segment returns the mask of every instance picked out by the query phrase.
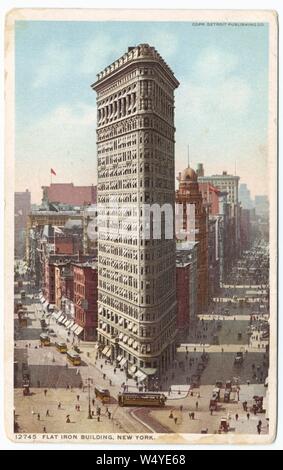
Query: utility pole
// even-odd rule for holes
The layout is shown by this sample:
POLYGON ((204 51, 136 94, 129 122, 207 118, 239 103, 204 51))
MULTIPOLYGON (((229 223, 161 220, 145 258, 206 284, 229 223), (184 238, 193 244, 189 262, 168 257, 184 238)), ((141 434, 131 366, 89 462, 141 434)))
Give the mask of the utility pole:
POLYGON ((93 381, 89 376, 86 380, 88 388, 88 419, 92 419, 91 409, 91 405, 90 390, 90 385, 93 384, 93 381))

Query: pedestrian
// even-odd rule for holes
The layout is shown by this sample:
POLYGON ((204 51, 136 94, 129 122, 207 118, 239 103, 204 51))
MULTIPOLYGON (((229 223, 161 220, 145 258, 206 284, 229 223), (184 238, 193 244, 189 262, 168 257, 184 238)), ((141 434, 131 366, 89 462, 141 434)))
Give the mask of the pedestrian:
POLYGON ((43 429, 43 433, 44 433, 48 432, 46 431, 46 427, 44 425, 43 429))
POLYGON ((59 402, 57 408, 60 409, 61 409, 61 402, 59 402))
POLYGON ((248 411, 247 416, 248 421, 250 417, 250 413, 248 411))
POLYGON ((46 398, 47 393, 47 389, 45 389, 44 391, 44 395, 46 398))
POLYGON ((108 411, 108 418, 110 421, 111 417, 111 413, 112 412, 108 411))
POLYGON ((198 401, 196 401, 196 410, 198 410, 198 401))
POLYGON ((70 423, 71 422, 70 419, 70 415, 67 415, 66 418, 66 423, 70 423))
POLYGON ((257 431, 260 436, 261 433, 261 426, 257 425, 257 431))
POLYGON ((180 405, 180 412, 184 411, 183 410, 183 405, 180 405))
POLYGON ((78 396, 76 397, 78 402, 80 399, 80 395, 76 395, 78 396))
POLYGON ((106 374, 104 372, 103 377, 104 381, 105 380, 106 374))
POLYGON ((38 412, 37 417, 38 421, 40 421, 40 414, 38 412))
POLYGON ((174 418, 172 411, 170 411, 169 418, 172 419, 174 418))
POLYGON ((50 416, 48 408, 46 412, 46 417, 49 417, 50 416))
POLYGON ((193 412, 191 413, 192 417, 192 419, 193 421, 195 417, 195 413, 193 412))
POLYGON ((80 405, 77 406, 77 411, 80 412, 80 405))
POLYGON ((176 425, 177 423, 177 417, 174 417, 174 421, 176 425))
POLYGON ((100 367, 102 371, 103 368, 103 364, 102 363, 100 367))
POLYGON ((95 399, 93 397, 92 402, 92 406, 96 405, 95 404, 95 399))
POLYGON ((213 409, 214 408, 210 407, 210 414, 212 417, 213 413, 213 409))
POLYGON ((237 413, 236 413, 235 417, 236 421, 238 421, 238 417, 239 417, 237 413))

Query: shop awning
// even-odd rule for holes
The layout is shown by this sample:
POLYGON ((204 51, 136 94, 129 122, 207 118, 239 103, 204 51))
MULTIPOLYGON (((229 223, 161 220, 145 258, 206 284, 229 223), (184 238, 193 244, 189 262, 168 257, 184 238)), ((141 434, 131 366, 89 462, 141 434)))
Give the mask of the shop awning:
POLYGON ((133 365, 129 368, 129 371, 133 376, 137 370, 137 366, 133 365))
POLYGON ((40 302, 43 304, 45 302, 45 298, 43 296, 40 298, 40 302))
POLYGON ((71 319, 70 323, 67 328, 69 329, 73 328, 71 327, 76 323, 72 320, 71 319))
POLYGON ((123 342, 126 343, 127 343, 128 339, 128 337, 126 334, 123 338, 123 342))
POLYGON ((106 354, 109 349, 109 347, 107 346, 102 350, 102 354, 105 355, 106 355, 106 354))
POLYGON ((135 349, 139 348, 138 347, 138 343, 135 341, 134 340, 133 347, 135 349))
POLYGON ((71 328, 71 331, 74 331, 77 327, 78 326, 75 322, 71 328))
POLYGON ((123 318, 120 318, 119 321, 119 325, 122 325, 123 323, 123 318))
POLYGON ((116 359, 119 363, 120 362, 122 358, 121 354, 120 356, 119 354, 116 359))
POLYGON ((137 325, 134 325, 133 328, 133 332, 136 333, 137 333, 138 329, 137 325))
POLYGON ((105 355, 107 356, 105 357, 110 357, 111 355, 111 349, 110 347, 108 351, 107 351, 105 355))
POLYGON ((74 332, 76 335, 80 335, 84 328, 80 326, 78 326, 74 332))
POLYGON ((123 338, 123 333, 120 333, 119 335, 119 339, 122 340, 123 338))
POLYGON ((134 341, 132 338, 129 338, 128 343, 129 346, 131 346, 134 341))
POLYGON ((70 320, 69 320, 65 322, 65 327, 68 328, 71 322, 70 320))
POLYGON ((127 360, 126 358, 122 358, 122 360, 120 362, 120 366, 122 366, 122 367, 126 364, 127 360))
POLYGON ((141 381, 147 378, 146 374, 145 374, 141 371, 139 370, 133 375, 141 381))
POLYGON ((64 315, 62 315, 58 318, 58 322, 63 322, 61 321, 65 318, 64 315))
POLYGON ((49 304, 48 305, 48 301, 44 301, 43 306, 45 308, 47 308, 49 304))
POLYGON ((68 321, 68 319, 66 316, 62 322, 65 326, 68 321))

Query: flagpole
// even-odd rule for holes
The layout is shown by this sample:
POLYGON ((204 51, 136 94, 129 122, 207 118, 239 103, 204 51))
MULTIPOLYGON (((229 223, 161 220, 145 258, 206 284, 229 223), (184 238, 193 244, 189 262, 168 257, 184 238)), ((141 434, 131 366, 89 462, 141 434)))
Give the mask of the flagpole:
POLYGON ((52 169, 50 172, 50 183, 52 186, 52 169))

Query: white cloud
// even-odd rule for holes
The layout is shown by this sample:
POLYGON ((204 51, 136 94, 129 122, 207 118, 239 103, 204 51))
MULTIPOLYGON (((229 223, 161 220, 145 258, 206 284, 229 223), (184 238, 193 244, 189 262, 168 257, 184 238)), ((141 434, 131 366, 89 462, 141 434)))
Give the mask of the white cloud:
POLYGON ((236 56, 226 54, 221 51, 216 49, 208 48, 201 52, 195 64, 192 64, 193 73, 189 79, 182 79, 180 89, 177 91, 176 108, 179 118, 193 126, 191 129, 192 133, 197 126, 209 128, 222 128, 222 123, 234 122, 236 119, 239 123, 244 114, 248 112, 253 96, 252 88, 248 82, 238 76, 238 72, 237 65, 238 61, 236 56))
POLYGON ((50 183, 50 168, 54 168, 57 174, 53 182, 74 182, 74 184, 91 184, 95 182, 96 178, 96 115, 95 106, 89 106, 82 103, 71 106, 60 106, 50 113, 46 115, 34 125, 24 129, 17 135, 16 156, 16 187, 29 187, 36 201, 41 200, 41 186, 50 183))
POLYGON ((43 53, 39 65, 35 69, 34 79, 32 84, 34 88, 40 88, 45 86, 51 83, 53 84, 60 81, 67 74, 71 71, 72 63, 72 59, 71 52, 66 48, 60 45, 50 44, 43 53))
POLYGON ((122 37, 114 42, 110 35, 102 33, 98 33, 97 35, 88 41, 83 50, 81 61, 78 68, 80 73, 87 74, 95 74, 99 72, 108 65, 113 62, 116 58, 121 56, 128 49, 125 49, 125 39, 126 38, 122 37))

